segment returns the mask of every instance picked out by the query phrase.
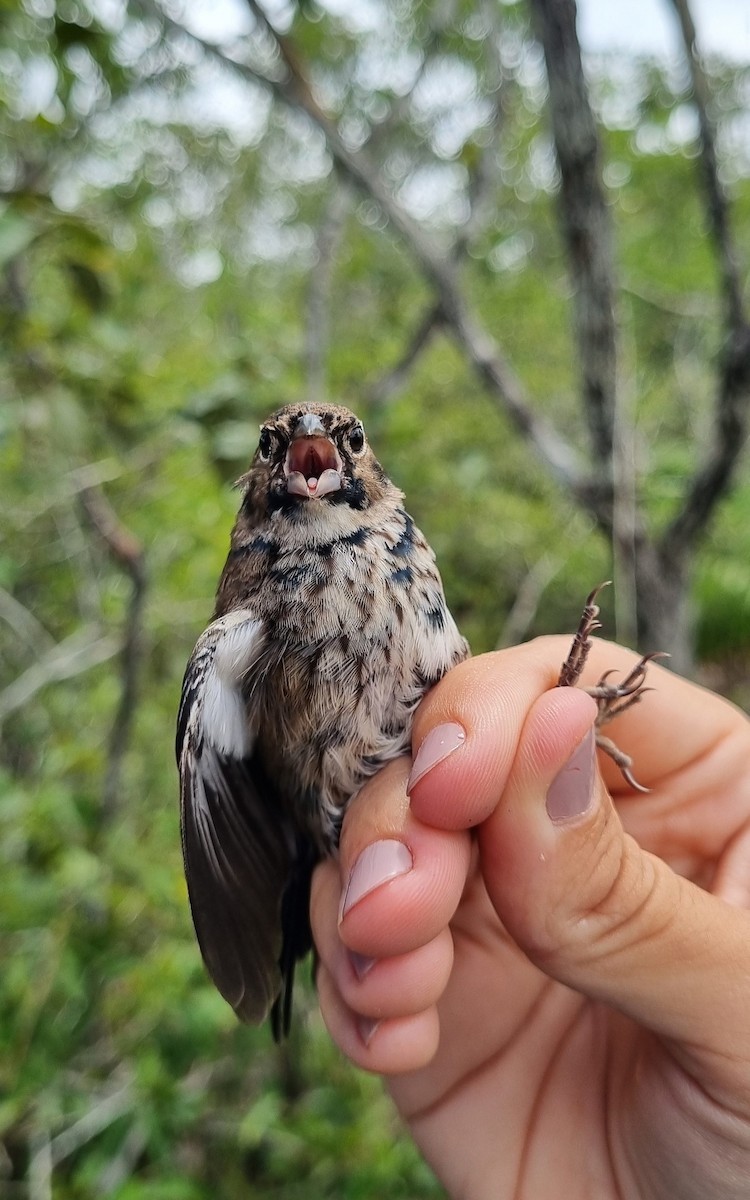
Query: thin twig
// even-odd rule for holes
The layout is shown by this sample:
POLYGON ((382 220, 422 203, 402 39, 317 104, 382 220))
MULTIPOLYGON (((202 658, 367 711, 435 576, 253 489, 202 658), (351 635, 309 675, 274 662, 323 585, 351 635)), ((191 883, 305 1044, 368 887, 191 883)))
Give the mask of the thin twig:
POLYGON ((0 617, 10 628, 18 640, 22 642, 38 656, 41 651, 49 651, 55 644, 52 636, 34 614, 23 605, 9 592, 0 586, 0 617))
POLYGON ((411 372, 422 353, 430 343, 434 334, 442 324, 442 312, 439 304, 429 307, 415 329, 404 351, 395 365, 387 369, 368 389, 369 400, 374 404, 384 404, 395 396, 405 385, 411 372))
MULTIPOLYGON (((24 511, 17 511, 13 514, 15 529, 22 530, 28 528, 51 512, 67 504, 70 499, 76 497, 87 488, 116 480, 125 473, 125 468, 112 457, 72 470, 60 478, 57 489, 37 499, 37 503, 32 507, 24 511)), ((138 461, 134 464, 129 464, 129 469, 145 470, 150 466, 154 458, 153 451, 149 451, 148 456, 142 455, 144 461, 138 461)))
POLYGON ((626 279, 620 282, 620 291, 668 316, 679 318, 684 320, 704 322, 709 311, 710 301, 706 294, 696 293, 689 295, 673 295, 661 290, 650 282, 635 281, 626 279))
POLYGON ((52 1139, 50 1146, 52 1166, 55 1166, 74 1153, 121 1117, 133 1110, 135 1100, 131 1084, 127 1082, 115 1091, 98 1099, 91 1109, 69 1127, 52 1139))
POLYGON ((56 644, 36 663, 15 679, 0 695, 0 722, 25 705, 47 686, 73 678, 112 658, 120 648, 116 640, 108 636, 99 636, 88 625, 77 629, 71 636, 56 644))
POLYGON ((144 1122, 136 1119, 128 1130, 117 1153, 99 1174, 96 1184, 97 1194, 101 1196, 108 1196, 127 1184, 139 1159, 148 1145, 148 1131, 144 1122))
POLYGON ((144 551, 140 543, 122 524, 104 495, 97 489, 87 489, 81 492, 81 504, 88 520, 104 542, 111 556, 131 580, 131 592, 121 644, 121 686, 120 699, 111 730, 102 802, 104 819, 109 821, 114 813, 120 792, 121 771, 128 745, 137 702, 137 688, 142 648, 141 623, 147 580, 144 551))
POLYGON ((496 644, 496 650, 517 644, 526 637, 538 610, 544 591, 561 569, 563 562, 562 558, 544 553, 533 565, 527 573, 516 590, 514 602, 506 618, 496 644))
POLYGON ((29 1200, 52 1200, 52 1176, 53 1166, 50 1137, 47 1131, 45 1129, 36 1131, 31 1141, 29 1162, 27 1176, 29 1200))

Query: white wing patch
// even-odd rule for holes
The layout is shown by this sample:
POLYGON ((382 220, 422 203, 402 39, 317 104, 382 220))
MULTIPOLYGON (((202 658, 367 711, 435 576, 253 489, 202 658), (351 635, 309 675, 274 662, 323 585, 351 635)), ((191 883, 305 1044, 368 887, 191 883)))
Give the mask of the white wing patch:
POLYGON ((241 685, 244 678, 258 659, 263 643, 263 625, 246 610, 238 610, 213 622, 205 634, 216 638, 215 651, 207 666, 202 699, 202 724, 204 736, 220 754, 239 759, 246 757, 252 749, 252 738, 248 727, 245 701, 241 685))

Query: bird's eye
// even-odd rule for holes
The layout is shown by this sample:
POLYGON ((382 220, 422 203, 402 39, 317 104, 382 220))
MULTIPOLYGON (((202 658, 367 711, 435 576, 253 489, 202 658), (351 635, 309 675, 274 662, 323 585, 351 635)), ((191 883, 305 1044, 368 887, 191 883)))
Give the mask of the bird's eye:
POLYGON ((262 462, 269 462, 273 447, 274 439, 269 429, 263 427, 260 437, 258 447, 258 456, 262 462))
POLYGON ((349 446, 353 454, 358 455, 362 453, 365 447, 365 433, 362 425, 358 423, 352 429, 348 436, 349 446))

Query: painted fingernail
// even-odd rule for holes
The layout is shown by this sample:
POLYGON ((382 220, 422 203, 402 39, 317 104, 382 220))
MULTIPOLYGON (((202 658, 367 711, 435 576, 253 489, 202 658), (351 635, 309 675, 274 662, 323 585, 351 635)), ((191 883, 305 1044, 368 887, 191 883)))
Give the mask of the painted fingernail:
POLYGON ((364 1017, 358 1017, 356 1023, 359 1034, 365 1046, 369 1045, 375 1033, 381 1024, 381 1020, 364 1017))
POLYGON ((546 806, 549 817, 554 823, 563 823, 582 816, 592 804, 595 773, 594 767, 595 757, 595 735, 592 727, 548 788, 546 806))
POLYGON ((411 853, 405 844, 397 840, 388 839, 373 843, 364 849, 353 866, 341 903, 339 921, 345 916, 352 907, 373 890, 390 880, 406 873, 412 869, 413 861, 411 853))
POLYGON ((466 739, 466 732, 459 723, 449 722, 437 726, 428 733, 418 748, 407 784, 407 794, 425 775, 462 745, 466 739))
POLYGON ((377 960, 373 958, 365 956, 353 951, 349 951, 348 956, 358 981, 362 981, 374 966, 377 960))

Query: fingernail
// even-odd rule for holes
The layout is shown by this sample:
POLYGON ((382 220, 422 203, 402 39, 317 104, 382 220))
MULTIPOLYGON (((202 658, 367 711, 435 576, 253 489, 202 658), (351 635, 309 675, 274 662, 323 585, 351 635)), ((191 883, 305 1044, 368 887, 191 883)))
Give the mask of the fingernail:
POLYGON ((381 1024, 381 1020, 364 1017, 358 1017, 356 1023, 359 1034, 365 1046, 369 1045, 375 1033, 381 1024))
POLYGON ((407 794, 426 774, 463 744, 466 739, 466 732, 459 723, 449 722, 437 726, 428 733, 422 742, 416 754, 407 784, 407 794))
POLYGON ((593 800, 595 749, 595 735, 592 727, 548 788, 546 806, 549 817, 553 822, 562 823, 583 815, 589 808, 593 800))
POLYGON ((348 956, 358 981, 362 981, 374 966, 377 960, 373 958, 365 956, 353 951, 349 951, 348 956))
POLYGON ((347 914, 349 910, 365 896, 384 883, 406 873, 413 868, 412 856, 406 844, 394 839, 377 841, 364 849, 354 864, 343 896, 340 910, 339 921, 347 914))

